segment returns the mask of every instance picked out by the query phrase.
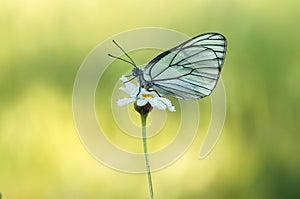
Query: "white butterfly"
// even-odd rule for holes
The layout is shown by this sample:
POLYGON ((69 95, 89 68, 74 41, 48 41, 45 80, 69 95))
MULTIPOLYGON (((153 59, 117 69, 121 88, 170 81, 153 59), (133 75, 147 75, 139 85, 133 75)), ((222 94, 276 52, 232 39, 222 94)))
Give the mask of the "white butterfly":
POLYGON ((199 35, 159 55, 149 62, 144 69, 137 67, 133 60, 128 55, 115 41, 113 41, 125 54, 130 60, 130 61, 109 54, 109 56, 122 60, 133 65, 132 74, 133 78, 138 78, 139 84, 148 91, 153 90, 162 95, 169 95, 179 99, 192 100, 196 100, 210 95, 217 83, 223 65, 226 52, 226 40, 224 36, 218 33, 207 33, 205 34, 199 35))

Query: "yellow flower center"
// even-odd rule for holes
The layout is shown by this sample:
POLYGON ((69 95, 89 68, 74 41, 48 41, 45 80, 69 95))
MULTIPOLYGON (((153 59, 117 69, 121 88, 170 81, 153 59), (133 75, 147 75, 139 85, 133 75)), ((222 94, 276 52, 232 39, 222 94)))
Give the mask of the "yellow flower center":
POLYGON ((145 99, 149 98, 153 98, 155 97, 151 94, 141 94, 144 100, 145 99))

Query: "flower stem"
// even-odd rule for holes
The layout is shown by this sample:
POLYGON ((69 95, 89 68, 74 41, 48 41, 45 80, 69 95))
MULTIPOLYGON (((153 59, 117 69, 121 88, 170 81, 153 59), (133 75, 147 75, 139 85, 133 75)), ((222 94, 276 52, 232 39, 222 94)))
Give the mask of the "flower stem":
POLYGON ((148 154, 147 138, 146 133, 146 121, 148 114, 149 113, 140 113, 142 126, 142 133, 143 145, 145 158, 147 173, 148 177, 148 181, 150 196, 151 199, 154 199, 154 196, 152 182, 150 166, 148 154))

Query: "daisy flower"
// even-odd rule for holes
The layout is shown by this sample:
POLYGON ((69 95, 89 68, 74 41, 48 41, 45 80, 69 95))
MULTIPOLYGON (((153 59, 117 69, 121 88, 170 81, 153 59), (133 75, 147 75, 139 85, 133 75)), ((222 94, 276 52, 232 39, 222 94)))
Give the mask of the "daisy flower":
POLYGON ((155 92, 151 92, 146 90, 147 89, 141 88, 139 91, 139 85, 136 85, 128 81, 129 80, 125 77, 123 76, 119 79, 124 83, 125 87, 120 87, 120 91, 121 90, 128 94, 131 97, 120 99, 116 102, 119 106, 123 106, 132 103, 140 107, 144 106, 149 103, 151 107, 155 107, 161 110, 163 110, 167 109, 172 112, 176 111, 174 106, 172 106, 171 101, 165 98, 161 97, 155 92))

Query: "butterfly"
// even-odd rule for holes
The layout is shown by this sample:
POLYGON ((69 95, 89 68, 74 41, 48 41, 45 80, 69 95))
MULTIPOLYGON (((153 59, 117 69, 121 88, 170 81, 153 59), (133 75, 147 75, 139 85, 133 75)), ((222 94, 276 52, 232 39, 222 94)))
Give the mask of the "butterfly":
POLYGON ((227 42, 225 37, 218 33, 206 33, 194 37, 177 46, 158 55, 143 68, 139 68, 125 51, 113 40, 114 44, 129 58, 129 61, 119 57, 108 54, 109 56, 126 62, 134 66, 131 76, 133 77, 129 81, 136 78, 138 79, 139 85, 149 91, 154 91, 161 95, 168 95, 179 99, 190 100, 197 100, 209 96, 217 84, 224 62, 226 52, 227 42))

